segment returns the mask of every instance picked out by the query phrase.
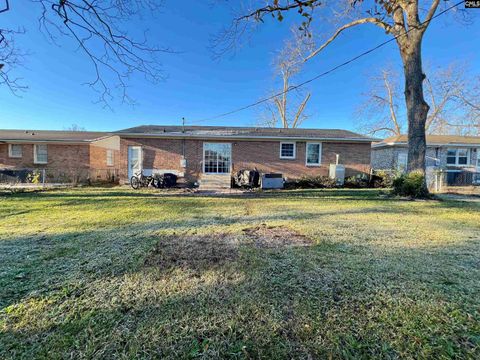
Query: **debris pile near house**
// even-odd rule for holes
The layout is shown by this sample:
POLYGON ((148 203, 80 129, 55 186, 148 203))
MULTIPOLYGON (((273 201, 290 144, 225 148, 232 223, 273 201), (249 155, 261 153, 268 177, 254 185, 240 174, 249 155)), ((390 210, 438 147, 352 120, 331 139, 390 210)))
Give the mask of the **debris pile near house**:
POLYGON ((239 187, 255 188, 259 187, 260 175, 257 169, 252 170, 244 169, 243 169, 234 174, 233 177, 234 184, 239 187))

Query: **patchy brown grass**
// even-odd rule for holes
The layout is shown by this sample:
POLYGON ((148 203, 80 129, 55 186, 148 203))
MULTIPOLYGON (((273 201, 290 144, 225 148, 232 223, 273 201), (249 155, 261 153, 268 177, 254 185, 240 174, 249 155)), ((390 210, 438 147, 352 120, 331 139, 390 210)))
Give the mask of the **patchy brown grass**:
POLYGON ((160 240, 145 260, 145 265, 150 266, 157 267, 161 269, 178 268, 182 268, 201 269, 223 265, 225 262, 235 260, 238 256, 238 238, 229 234, 216 233, 211 235, 176 235, 166 236, 160 240))
POLYGON ((239 246, 252 247, 259 249, 272 249, 309 246, 313 244, 312 240, 299 232, 284 226, 269 226, 263 224, 243 229, 243 235, 235 235, 227 233, 214 233, 210 235, 193 235, 185 234, 164 236, 155 246, 145 260, 145 266, 154 267, 161 269, 178 268, 203 269, 221 266, 227 262, 234 261, 239 257, 239 246))
POLYGON ((285 226, 267 226, 265 223, 258 226, 243 229, 244 233, 253 245, 258 248, 274 248, 308 246, 312 245, 312 240, 306 236, 296 231, 285 226))
POLYGON ((451 201, 408 201, 382 196, 375 190, 314 190, 267 192, 252 196, 177 196, 150 190, 84 188, 0 196, 0 359, 329 359, 480 359, 480 203, 451 201))

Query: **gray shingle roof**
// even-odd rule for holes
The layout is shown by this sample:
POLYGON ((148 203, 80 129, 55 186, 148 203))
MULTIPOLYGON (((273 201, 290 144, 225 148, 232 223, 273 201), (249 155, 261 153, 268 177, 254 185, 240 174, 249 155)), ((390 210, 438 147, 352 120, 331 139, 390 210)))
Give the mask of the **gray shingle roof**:
POLYGON ((42 130, 0 130, 0 141, 33 141, 70 142, 89 142, 96 139, 104 137, 110 134, 103 132, 68 131, 42 130))
POLYGON ((350 131, 338 129, 307 129, 297 128, 293 129, 275 128, 253 127, 237 127, 215 126, 185 126, 155 125, 144 125, 118 131, 114 134, 133 136, 137 135, 142 136, 166 136, 209 137, 242 138, 276 138, 309 139, 322 139, 362 141, 372 141, 376 140, 350 131))
MULTIPOLYGON (((427 145, 431 146, 436 145, 480 145, 480 137, 474 136, 468 136, 446 135, 426 135, 427 145)), ((378 143, 374 144, 374 147, 378 147, 400 145, 406 145, 408 142, 408 135, 400 135, 387 138, 378 143)))

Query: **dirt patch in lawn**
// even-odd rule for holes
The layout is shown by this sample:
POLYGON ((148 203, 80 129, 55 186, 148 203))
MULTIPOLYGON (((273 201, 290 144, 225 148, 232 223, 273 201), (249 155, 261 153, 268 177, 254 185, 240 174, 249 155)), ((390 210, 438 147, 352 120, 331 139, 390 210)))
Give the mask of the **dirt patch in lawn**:
POLYGON ((201 269, 218 266, 230 261, 235 260, 238 256, 238 239, 230 234, 217 234, 197 236, 192 235, 172 236, 167 236, 161 239, 145 260, 145 265, 163 268, 182 267, 197 269, 201 269))
POLYGON ((261 225, 254 227, 244 229, 243 231, 253 245, 258 248, 270 248, 293 247, 311 246, 313 242, 310 238, 294 230, 284 226, 268 226, 265 224, 261 224, 261 225))
POLYGON ((252 246, 259 249, 272 249, 290 247, 299 247, 312 245, 312 240, 305 236, 287 227, 281 226, 268 226, 262 223, 262 225, 244 229, 244 234, 239 236, 226 233, 219 233, 208 235, 172 235, 163 237, 152 250, 145 260, 145 265, 166 269, 175 267, 197 269, 204 269, 219 266, 237 259, 239 255, 239 245, 252 246))

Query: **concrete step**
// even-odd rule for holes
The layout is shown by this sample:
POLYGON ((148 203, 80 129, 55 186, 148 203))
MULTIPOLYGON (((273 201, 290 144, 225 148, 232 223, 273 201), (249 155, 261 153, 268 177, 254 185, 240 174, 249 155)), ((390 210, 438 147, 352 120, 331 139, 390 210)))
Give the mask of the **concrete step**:
POLYGON ((230 174, 225 174, 227 175, 202 175, 202 176, 199 180, 199 184, 201 185, 198 187, 202 190, 231 189, 231 178, 230 174))

